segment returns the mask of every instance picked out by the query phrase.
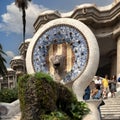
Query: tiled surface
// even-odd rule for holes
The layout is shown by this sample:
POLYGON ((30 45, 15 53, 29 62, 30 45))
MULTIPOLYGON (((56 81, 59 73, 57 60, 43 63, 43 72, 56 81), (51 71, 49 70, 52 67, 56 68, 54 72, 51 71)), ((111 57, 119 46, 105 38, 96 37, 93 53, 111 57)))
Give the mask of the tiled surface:
POLYGON ((48 69, 46 61, 46 57, 48 54, 49 46, 52 44, 61 44, 66 42, 71 45, 71 47, 75 55, 75 61, 73 66, 71 70, 65 77, 63 80, 65 81, 63 82, 68 82, 76 78, 82 73, 86 66, 88 59, 88 47, 87 42, 81 32, 75 28, 71 26, 65 25, 60 25, 52 27, 43 33, 37 41, 33 50, 33 56, 32 60, 34 68, 35 71, 38 72, 40 71, 45 72, 49 72, 48 69))

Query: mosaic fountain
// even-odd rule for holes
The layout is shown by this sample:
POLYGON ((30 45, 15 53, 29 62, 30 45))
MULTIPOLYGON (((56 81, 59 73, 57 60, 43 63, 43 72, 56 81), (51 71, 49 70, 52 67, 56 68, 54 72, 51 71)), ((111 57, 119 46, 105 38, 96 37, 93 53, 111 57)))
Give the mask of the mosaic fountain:
MULTIPOLYGON (((43 71, 41 72, 49 73, 56 81, 61 83, 73 90, 78 100, 79 101, 83 101, 83 97, 85 89, 89 85, 93 78, 95 74, 98 67, 99 61, 99 49, 96 38, 95 37, 91 30, 84 24, 80 21, 69 18, 61 18, 59 19, 53 20, 49 22, 39 29, 32 38, 27 51, 26 60, 27 73, 30 74, 34 74, 32 73, 43 71)), ((97 109, 97 107, 100 103, 100 101, 88 101, 87 103, 91 111, 87 116, 85 116, 84 120, 96 120, 100 120, 99 113, 97 109)), ((15 102, 15 106, 17 105, 19 108, 19 102, 18 100, 16 104, 15 102)))
MULTIPOLYGON (((83 101, 83 97, 85 88, 89 85, 93 78, 95 74, 98 67, 99 61, 99 49, 96 38, 92 32, 86 25, 79 21, 73 19, 67 18, 61 18, 59 19, 53 20, 49 22, 39 29, 33 37, 28 48, 27 56, 26 58, 27 72, 31 74, 40 71, 48 73, 59 82, 72 89, 76 95, 78 100, 79 101, 83 101)), ((92 120, 99 120, 99 114, 97 110, 97 107, 100 103, 100 101, 94 101, 90 102, 89 100, 88 104, 92 112, 83 119, 87 120, 87 117, 92 120)))

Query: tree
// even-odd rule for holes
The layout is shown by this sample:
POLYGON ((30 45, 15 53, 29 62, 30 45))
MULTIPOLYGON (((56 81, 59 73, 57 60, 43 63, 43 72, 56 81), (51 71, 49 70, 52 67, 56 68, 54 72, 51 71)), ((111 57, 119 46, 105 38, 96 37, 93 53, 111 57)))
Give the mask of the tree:
MULTIPOLYGON (((28 7, 28 2, 32 1, 30 0, 15 0, 15 4, 21 11, 22 9, 22 14, 23 28, 23 41, 24 49, 23 47, 24 51, 23 53, 24 53, 23 57, 24 59, 24 63, 25 61, 25 40, 26 26, 26 13, 25 9, 29 8, 28 7)), ((24 68, 24 73, 25 71, 25 66, 24 68)))
POLYGON ((7 72, 6 66, 5 65, 6 61, 3 56, 4 55, 5 55, 7 54, 3 51, 2 46, 0 43, 0 75, 4 76, 7 72))

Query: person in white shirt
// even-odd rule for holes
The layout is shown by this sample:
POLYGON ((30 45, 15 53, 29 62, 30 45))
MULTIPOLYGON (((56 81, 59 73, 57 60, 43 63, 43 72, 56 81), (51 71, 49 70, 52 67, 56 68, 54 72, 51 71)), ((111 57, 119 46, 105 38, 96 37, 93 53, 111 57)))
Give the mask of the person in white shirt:
POLYGON ((102 82, 99 76, 97 76, 95 81, 95 85, 100 91, 102 83, 102 82))

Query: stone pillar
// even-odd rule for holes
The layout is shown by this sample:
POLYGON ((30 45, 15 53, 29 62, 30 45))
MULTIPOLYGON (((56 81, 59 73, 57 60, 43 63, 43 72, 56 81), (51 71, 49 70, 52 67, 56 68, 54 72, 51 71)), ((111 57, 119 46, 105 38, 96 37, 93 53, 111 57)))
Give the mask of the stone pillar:
POLYGON ((119 35, 117 42, 117 77, 120 77, 120 37, 119 35))
POLYGON ((117 75, 117 71, 116 73, 117 69, 117 59, 116 50, 113 51, 109 53, 111 54, 109 56, 111 61, 111 65, 110 76, 115 75, 117 75))

